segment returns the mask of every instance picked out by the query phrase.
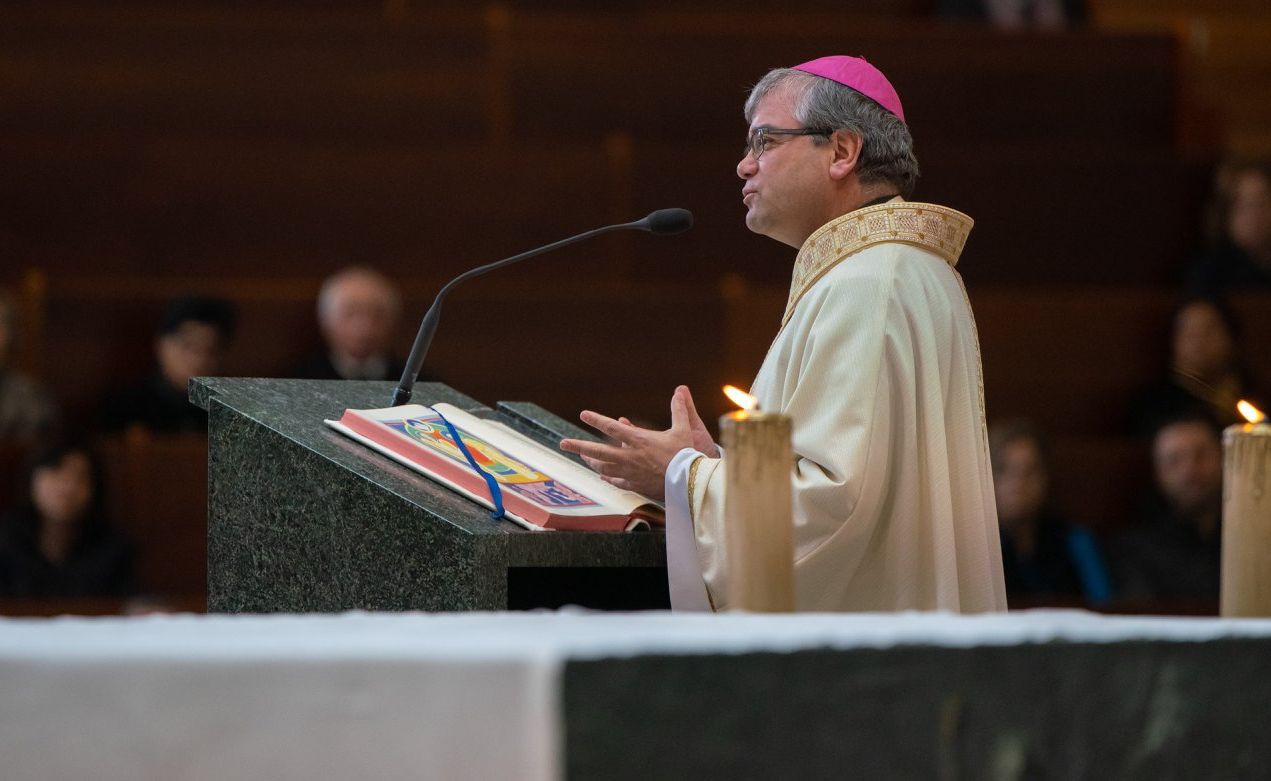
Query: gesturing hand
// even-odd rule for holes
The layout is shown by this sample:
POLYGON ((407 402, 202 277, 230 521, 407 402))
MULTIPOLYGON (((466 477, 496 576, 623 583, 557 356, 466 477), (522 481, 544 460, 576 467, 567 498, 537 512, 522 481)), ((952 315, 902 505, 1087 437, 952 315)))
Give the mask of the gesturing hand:
MULTIPOLYGON (((688 415, 690 432, 692 436, 692 447, 707 456, 714 458, 719 456, 719 450, 710 433, 697 411, 689 389, 685 386, 678 386, 675 392, 675 396, 680 396, 684 401, 688 415)), ((674 419, 674 405, 673 407, 673 421, 674 419)))
POLYGON ((635 491, 657 499, 664 498, 664 480, 667 466, 676 453, 687 446, 715 456, 717 449, 696 411, 687 387, 679 385, 671 400, 672 428, 660 432, 634 426, 624 418, 616 420, 592 411, 583 411, 580 416, 583 422, 620 443, 615 445, 568 439, 561 441, 561 449, 577 454, 607 482, 620 488, 635 491))

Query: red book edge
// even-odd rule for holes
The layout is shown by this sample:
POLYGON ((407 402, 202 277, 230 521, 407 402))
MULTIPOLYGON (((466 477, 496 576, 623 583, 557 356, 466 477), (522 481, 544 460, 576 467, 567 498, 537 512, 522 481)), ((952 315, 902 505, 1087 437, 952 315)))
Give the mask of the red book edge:
MULTIPOLYGON (((419 472, 444 484, 453 484, 463 490, 478 497, 488 497, 488 485, 470 467, 462 466, 402 437, 381 423, 367 418, 350 409, 345 411, 339 422, 346 427, 406 460, 419 472)), ((586 516, 555 514, 510 491, 502 493, 505 510, 540 528, 564 531, 626 531, 636 519, 650 523, 654 520, 638 512, 628 515, 613 514, 586 516)), ((489 499, 481 499, 480 503, 489 506, 489 499)))

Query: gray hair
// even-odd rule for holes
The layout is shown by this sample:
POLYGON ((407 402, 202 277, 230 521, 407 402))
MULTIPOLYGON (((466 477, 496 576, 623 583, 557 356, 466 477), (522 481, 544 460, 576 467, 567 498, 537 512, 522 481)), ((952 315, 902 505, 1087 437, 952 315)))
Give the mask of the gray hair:
POLYGON ((353 266, 341 270, 327 278, 322 284, 317 301, 317 309, 319 320, 326 323, 336 306, 337 297, 344 282, 354 278, 363 278, 373 282, 383 291, 384 300, 393 317, 397 317, 401 309, 401 296, 396 286, 384 275, 375 269, 365 266, 353 266))
MULTIPOLYGON (((771 92, 787 85, 796 92, 794 115, 804 127, 842 129, 863 139, 857 174, 863 184, 885 182, 893 184, 905 198, 911 197, 920 174, 918 162, 913 151, 913 141, 908 127, 903 121, 871 99, 852 89, 831 80, 789 68, 770 70, 753 88, 746 102, 744 111, 747 122, 752 121, 759 102, 771 92)), ((819 144, 829 143, 826 139, 813 136, 813 142, 819 144)))

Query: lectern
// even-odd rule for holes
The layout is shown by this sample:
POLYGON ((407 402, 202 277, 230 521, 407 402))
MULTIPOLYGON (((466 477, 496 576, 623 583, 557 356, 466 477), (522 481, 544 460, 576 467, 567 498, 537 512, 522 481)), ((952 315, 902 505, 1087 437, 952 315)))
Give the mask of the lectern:
MULTIPOLYGON (((190 385, 191 400, 209 413, 208 610, 214 612, 328 612, 354 609, 452 611, 523 609, 573 604, 600 609, 652 609, 669 607, 665 566, 665 538, 661 529, 623 533, 531 531, 505 520, 494 520, 488 510, 326 427, 322 420, 340 417, 345 409, 386 407, 394 383, 237 378, 195 378, 190 385)), ((563 438, 591 435, 531 402, 499 402, 493 409, 441 383, 417 384, 414 401, 425 404, 447 402, 482 417, 498 420, 550 447, 563 438)))

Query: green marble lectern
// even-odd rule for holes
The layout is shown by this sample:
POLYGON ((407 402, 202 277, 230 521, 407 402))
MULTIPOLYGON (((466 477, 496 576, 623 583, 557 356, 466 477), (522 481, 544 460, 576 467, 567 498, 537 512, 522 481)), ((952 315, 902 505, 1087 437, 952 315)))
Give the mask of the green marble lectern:
MULTIPOLYGON (((573 604, 600 609, 668 608, 664 533, 660 530, 620 533, 532 531, 492 517, 486 509, 326 427, 322 420, 339 417, 345 409, 386 407, 394 383, 233 378, 195 378, 190 385, 191 400, 209 413, 208 610, 215 612, 328 612, 354 609, 447 611, 523 609, 573 604)), ((417 403, 448 402, 483 417, 497 419, 553 447, 562 436, 588 435, 533 403, 502 402, 492 409, 440 383, 420 383, 414 391, 417 403)))

